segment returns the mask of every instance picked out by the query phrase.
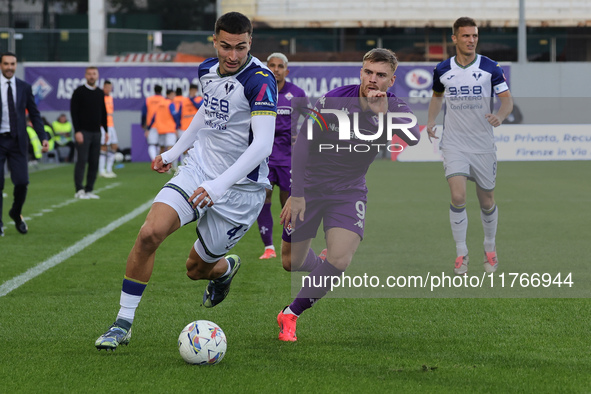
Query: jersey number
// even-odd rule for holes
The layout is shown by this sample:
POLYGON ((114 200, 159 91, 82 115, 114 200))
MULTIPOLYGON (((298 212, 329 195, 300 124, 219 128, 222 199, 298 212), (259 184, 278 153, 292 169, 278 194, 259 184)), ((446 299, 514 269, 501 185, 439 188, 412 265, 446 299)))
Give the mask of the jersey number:
POLYGON ((239 230, 240 230, 245 226, 241 225, 236 227, 235 227, 228 231, 227 234, 229 237, 229 239, 231 239, 235 237, 239 230))

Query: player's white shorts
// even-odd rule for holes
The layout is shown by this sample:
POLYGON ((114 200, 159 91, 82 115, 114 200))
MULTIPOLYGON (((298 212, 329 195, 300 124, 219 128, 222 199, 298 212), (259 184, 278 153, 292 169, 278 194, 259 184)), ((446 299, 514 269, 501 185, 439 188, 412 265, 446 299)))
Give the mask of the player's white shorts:
POLYGON ((176 142, 177 141, 176 132, 174 133, 159 134, 158 145, 162 147, 172 147, 176 142))
POLYGON ((204 261, 212 263, 217 261, 235 246, 257 219, 264 202, 266 193, 264 188, 254 184, 250 185, 234 185, 211 207, 193 209, 188 200, 193 193, 206 179, 202 172, 192 165, 179 166, 177 174, 164 186, 155 198, 154 202, 162 202, 172 207, 177 212, 182 226, 197 220, 197 229, 198 239, 194 244, 195 249, 204 261))
POLYGON ((493 191, 495 187, 496 174, 497 170, 497 158, 495 152, 482 154, 453 151, 442 149, 444 167, 446 179, 456 176, 465 176, 470 180, 475 182, 483 191, 493 191))
POLYGON ((106 144, 105 143, 105 134, 104 129, 105 128, 101 127, 101 145, 105 145, 118 144, 118 139, 116 131, 114 127, 108 127, 109 138, 106 144))
POLYGON ((151 145, 158 145, 159 135, 156 128, 150 128, 148 132, 147 141, 148 144, 151 145))

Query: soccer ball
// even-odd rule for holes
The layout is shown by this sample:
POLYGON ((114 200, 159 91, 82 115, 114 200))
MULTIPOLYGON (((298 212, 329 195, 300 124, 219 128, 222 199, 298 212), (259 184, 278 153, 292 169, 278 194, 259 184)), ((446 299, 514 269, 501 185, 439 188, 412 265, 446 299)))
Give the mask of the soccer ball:
POLYGON ((125 157, 123 153, 121 152, 115 152, 114 155, 114 161, 118 163, 120 163, 124 161, 125 159, 125 157))
POLYGON ((219 363, 225 355, 227 346, 227 342, 225 334, 219 326, 211 321, 203 320, 199 320, 190 323, 184 327, 178 338, 178 346, 180 354, 185 361, 190 364, 205 365, 213 365, 219 363))

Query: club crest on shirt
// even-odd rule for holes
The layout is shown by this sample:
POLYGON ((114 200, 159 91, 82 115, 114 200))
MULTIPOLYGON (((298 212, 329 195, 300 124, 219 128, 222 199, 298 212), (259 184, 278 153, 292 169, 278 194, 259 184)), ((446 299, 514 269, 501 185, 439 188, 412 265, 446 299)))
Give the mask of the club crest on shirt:
POLYGON ((235 82, 227 82, 224 86, 227 95, 228 94, 234 89, 235 82))
POLYGON ((287 100, 291 100, 294 97, 292 93, 290 92, 288 92, 285 96, 285 97, 287 100))

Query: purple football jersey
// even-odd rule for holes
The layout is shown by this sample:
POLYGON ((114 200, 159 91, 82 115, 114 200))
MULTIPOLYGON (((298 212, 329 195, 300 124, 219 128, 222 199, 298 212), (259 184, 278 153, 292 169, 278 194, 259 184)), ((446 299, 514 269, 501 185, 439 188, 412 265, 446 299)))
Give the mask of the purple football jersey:
MULTIPOLYGON (((386 149, 392 142, 387 140, 386 124, 386 115, 382 115, 382 135, 371 141, 359 138, 354 135, 354 129, 356 125, 358 132, 365 136, 375 136, 379 128, 380 117, 369 109, 364 111, 361 106, 359 94, 360 85, 348 85, 331 90, 318 100, 312 114, 314 119, 311 139, 309 135, 306 121, 301 129, 294 147, 292 165, 292 195, 296 196, 327 195, 355 190, 367 192, 365 177, 370 165, 381 150, 386 149), (321 113, 321 110, 338 110, 346 114, 349 119, 350 128, 347 139, 340 139, 339 127, 340 123, 336 114, 321 113)), ((388 92, 388 113, 413 113, 405 102, 388 92)), ((410 145, 415 145, 420 137, 419 125, 408 129, 416 139, 412 140, 398 128, 393 132, 410 145)), ((408 124, 410 119, 402 117, 393 119, 393 124, 408 124)))
POLYGON ((307 116, 308 112, 306 110, 309 106, 309 101, 304 91, 292 83, 286 81, 278 96, 277 114, 275 132, 275 136, 273 149, 269 159, 269 166, 284 166, 291 167, 292 141, 292 136, 295 136, 297 132, 297 121, 300 115, 307 116))

